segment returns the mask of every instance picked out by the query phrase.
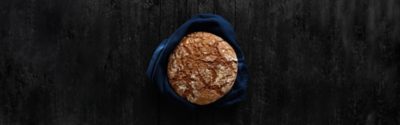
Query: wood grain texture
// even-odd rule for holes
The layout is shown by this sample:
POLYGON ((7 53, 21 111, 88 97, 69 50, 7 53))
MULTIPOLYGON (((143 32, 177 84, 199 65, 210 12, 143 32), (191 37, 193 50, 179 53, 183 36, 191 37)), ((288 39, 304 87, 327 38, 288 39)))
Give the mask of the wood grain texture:
POLYGON ((210 124, 223 125, 227 124, 242 125, 319 125, 323 124, 334 125, 400 125, 400 1, 394 0, 234 0, 92 0, 81 1, 67 0, 62 1, 46 0, 0 0, 0 125, 37 124, 94 124, 98 125, 121 124, 143 125, 210 124), (198 13, 214 13, 225 17, 235 28, 238 42, 243 50, 248 64, 250 79, 247 98, 241 103, 227 108, 192 111, 183 108, 167 100, 144 74, 153 51, 162 39, 167 37, 186 20, 198 13))

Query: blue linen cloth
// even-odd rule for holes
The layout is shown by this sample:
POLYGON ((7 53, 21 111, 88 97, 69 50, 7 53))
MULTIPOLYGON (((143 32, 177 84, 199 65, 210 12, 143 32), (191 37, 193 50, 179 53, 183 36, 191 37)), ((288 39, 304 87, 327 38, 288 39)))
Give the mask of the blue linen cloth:
POLYGON ((171 35, 167 38, 163 40, 160 44, 155 50, 150 61, 146 74, 158 87, 163 95, 167 96, 171 100, 191 109, 207 108, 212 107, 222 107, 234 104, 241 101, 245 98, 247 87, 248 78, 247 69, 244 58, 244 55, 236 41, 234 30, 230 24, 223 17, 213 14, 200 14, 193 17, 182 25, 171 35), (222 38, 230 44, 234 49, 237 55, 238 61, 238 71, 237 78, 231 90, 225 95, 221 98, 215 102, 210 104, 201 106, 191 103, 182 97, 177 94, 170 85, 168 79, 167 73, 167 69, 168 59, 170 54, 178 44, 183 37, 188 34, 197 31, 202 31, 212 33, 222 38))

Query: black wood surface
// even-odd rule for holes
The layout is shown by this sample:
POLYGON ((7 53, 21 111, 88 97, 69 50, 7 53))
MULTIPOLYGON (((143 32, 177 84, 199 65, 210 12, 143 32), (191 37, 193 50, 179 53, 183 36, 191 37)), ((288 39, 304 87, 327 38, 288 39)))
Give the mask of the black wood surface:
POLYGON ((229 124, 248 125, 383 125, 400 125, 400 0, 180 0, 4 0, 0 0, 0 125, 52 124, 63 125, 116 125, 121 124, 144 125, 210 125, 214 124, 223 125, 229 124), (195 111, 186 110, 167 101, 158 91, 156 87, 144 74, 153 51, 160 41, 168 36, 180 25, 192 16, 199 13, 216 13, 226 18, 235 28, 238 40, 245 54, 251 78, 249 83, 248 96, 244 102, 227 108, 195 111))

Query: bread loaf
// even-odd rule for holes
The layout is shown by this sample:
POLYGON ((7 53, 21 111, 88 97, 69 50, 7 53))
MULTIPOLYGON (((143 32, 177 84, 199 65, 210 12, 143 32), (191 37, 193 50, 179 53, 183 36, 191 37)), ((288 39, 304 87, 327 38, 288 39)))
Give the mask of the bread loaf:
POLYGON ((174 50, 169 57, 167 71, 169 83, 176 93, 189 101, 189 102, 200 105, 206 105, 215 102, 230 91, 236 79, 238 67, 237 58, 235 51, 228 43, 218 36, 207 32, 195 32, 187 35, 183 38, 174 50))

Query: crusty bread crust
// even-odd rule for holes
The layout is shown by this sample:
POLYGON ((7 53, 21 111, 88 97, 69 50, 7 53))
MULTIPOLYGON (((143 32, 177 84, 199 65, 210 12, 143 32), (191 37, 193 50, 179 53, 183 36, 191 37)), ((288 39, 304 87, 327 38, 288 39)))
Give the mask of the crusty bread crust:
POLYGON ((177 94, 185 98, 192 103, 200 105, 205 105, 214 102, 222 97, 230 91, 235 81, 237 74, 237 57, 233 48, 225 41, 221 38, 213 34, 206 32, 194 32, 184 37, 169 57, 168 68, 168 76, 170 84, 177 94))

